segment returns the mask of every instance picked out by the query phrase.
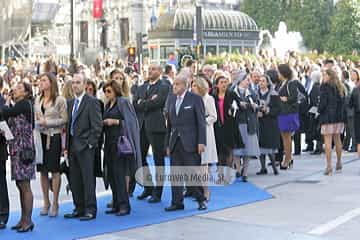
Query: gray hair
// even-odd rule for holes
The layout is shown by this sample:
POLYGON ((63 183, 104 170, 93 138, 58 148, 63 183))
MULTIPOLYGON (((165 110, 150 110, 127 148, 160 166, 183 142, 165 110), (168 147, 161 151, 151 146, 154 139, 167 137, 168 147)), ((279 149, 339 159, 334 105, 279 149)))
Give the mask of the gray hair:
POLYGON ((189 85, 188 82, 188 75, 183 73, 181 73, 177 75, 174 80, 176 81, 180 81, 184 84, 187 89, 189 85))
POLYGON ((313 71, 310 76, 310 79, 315 83, 319 83, 321 79, 322 73, 321 75, 321 71, 313 71))

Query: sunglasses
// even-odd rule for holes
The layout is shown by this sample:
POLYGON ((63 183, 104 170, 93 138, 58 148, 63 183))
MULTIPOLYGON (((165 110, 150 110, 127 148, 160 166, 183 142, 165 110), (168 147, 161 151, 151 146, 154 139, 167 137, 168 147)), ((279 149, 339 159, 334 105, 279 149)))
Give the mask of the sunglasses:
POLYGON ((111 89, 107 89, 106 88, 105 93, 107 93, 111 94, 112 92, 112 90, 111 89))

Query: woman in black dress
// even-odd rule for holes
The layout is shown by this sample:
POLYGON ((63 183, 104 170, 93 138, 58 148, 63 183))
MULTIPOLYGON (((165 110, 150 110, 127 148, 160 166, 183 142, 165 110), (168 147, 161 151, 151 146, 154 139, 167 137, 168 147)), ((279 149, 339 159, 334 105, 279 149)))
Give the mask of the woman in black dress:
POLYGON ((229 80, 224 76, 220 76, 215 79, 215 86, 213 94, 215 100, 215 104, 217 112, 217 120, 214 125, 215 134, 216 146, 218 153, 218 165, 232 167, 232 150, 235 144, 234 130, 237 130, 235 123, 234 118, 229 114, 231 109, 231 105, 234 99, 232 92, 228 90, 229 84, 229 80))
POLYGON ((113 200, 112 209, 106 211, 107 214, 115 214, 118 216, 122 216, 130 214, 130 205, 128 192, 127 190, 126 177, 129 171, 129 159, 119 157, 117 151, 117 142, 119 137, 124 134, 125 125, 123 125, 124 116, 120 111, 117 104, 117 98, 122 96, 119 83, 113 80, 112 80, 104 84, 103 89, 108 102, 105 107, 103 118, 104 122, 105 143, 104 146, 104 161, 108 171, 108 176, 113 196, 113 200))
POLYGON ((41 135, 41 139, 43 156, 42 163, 37 165, 37 169, 41 174, 41 185, 43 194, 44 206, 40 213, 41 216, 46 216, 55 217, 58 215, 59 205, 59 193, 61 184, 60 167, 60 161, 62 149, 61 135, 67 121, 67 106, 65 98, 59 95, 57 79, 52 73, 45 73, 40 76, 40 96, 36 98, 34 107, 35 113, 36 126, 41 135), (49 189, 52 189, 53 193, 53 202, 51 210, 50 209, 49 189), (49 172, 52 176, 52 181, 49 180, 49 172))

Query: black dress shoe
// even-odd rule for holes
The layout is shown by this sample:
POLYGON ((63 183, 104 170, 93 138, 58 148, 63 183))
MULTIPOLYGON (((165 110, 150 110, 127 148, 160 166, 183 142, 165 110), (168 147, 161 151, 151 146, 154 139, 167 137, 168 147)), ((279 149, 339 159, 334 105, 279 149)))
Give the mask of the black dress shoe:
POLYGON ((302 150, 302 152, 312 152, 314 150, 313 147, 307 147, 307 148, 302 150))
POLYGON ((152 195, 150 194, 152 193, 149 193, 145 191, 140 195, 138 196, 137 197, 138 200, 143 200, 152 195))
POLYGON ((297 156, 301 155, 301 152, 296 152, 292 155, 297 156))
POLYGON ((112 201, 108 203, 107 203, 106 207, 112 209, 113 207, 113 202, 112 201))
POLYGON ((2 221, 0 221, 0 229, 5 229, 6 227, 6 223, 2 221))
POLYGON ((309 154, 311 155, 321 155, 322 154, 322 150, 317 149, 313 152, 309 154))
POLYGON ((153 196, 147 201, 150 203, 157 203, 161 202, 161 199, 156 197, 153 197, 153 196))
POLYGON ((106 209, 105 214, 115 214, 119 211, 118 210, 113 208, 114 209, 107 210, 106 209))
POLYGON ((114 215, 119 216, 125 216, 130 214, 130 208, 126 208, 128 209, 121 209, 114 215))
POLYGON ((205 202, 206 201, 200 201, 199 204, 198 210, 200 211, 207 210, 207 206, 205 202))
POLYGON ((165 207, 165 211, 169 212, 173 211, 184 210, 184 205, 182 204, 183 205, 178 205, 172 204, 172 205, 166 208, 165 207))
POLYGON ((242 181, 244 182, 248 182, 248 177, 246 176, 242 176, 242 181))
POLYGON ((79 218, 83 215, 79 213, 80 212, 74 211, 74 212, 67 214, 64 215, 64 218, 70 219, 79 218))
POLYGON ((79 218, 81 222, 82 221, 88 221, 92 220, 96 218, 96 215, 91 213, 87 213, 85 214, 79 218))
POLYGON ((264 175, 268 174, 268 173, 267 169, 261 169, 260 171, 255 174, 258 175, 264 175))

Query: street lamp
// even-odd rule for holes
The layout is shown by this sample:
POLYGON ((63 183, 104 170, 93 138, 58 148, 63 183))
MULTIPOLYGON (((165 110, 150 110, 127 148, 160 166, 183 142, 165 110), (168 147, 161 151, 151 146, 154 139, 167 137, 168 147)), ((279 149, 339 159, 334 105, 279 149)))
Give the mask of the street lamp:
POLYGON ((74 45, 75 47, 74 38, 74 16, 75 6, 75 2, 74 0, 70 0, 70 21, 71 19, 70 26, 70 49, 71 47, 70 54, 70 71, 71 73, 75 73, 76 69, 75 62, 74 45))

